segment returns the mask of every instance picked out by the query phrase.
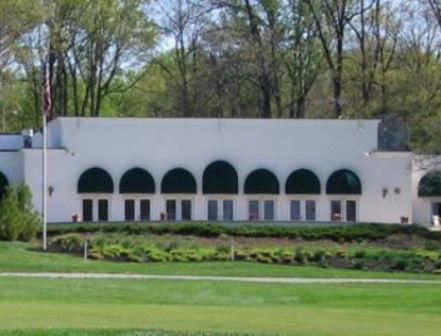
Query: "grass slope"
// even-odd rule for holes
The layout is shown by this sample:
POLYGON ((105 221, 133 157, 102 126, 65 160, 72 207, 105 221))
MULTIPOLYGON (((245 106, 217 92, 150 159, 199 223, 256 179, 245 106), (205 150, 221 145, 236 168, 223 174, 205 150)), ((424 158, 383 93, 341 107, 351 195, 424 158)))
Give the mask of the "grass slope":
POLYGON ((182 281, 96 280, 29 279, 15 278, 1 278, 0 283, 0 330, 24 329, 41 330, 46 328, 57 329, 127 329, 140 328, 195 332, 199 330, 225 332, 306 335, 337 335, 341 336, 352 335, 438 335, 441 321, 441 285, 290 285, 223 283, 182 281))
POLYGON ((0 242, 0 272, 44 272, 48 271, 59 272, 96 272, 129 273, 182 275, 211 275, 234 276, 263 276, 286 277, 316 277, 373 278, 431 279, 440 281, 441 275, 423 274, 373 272, 352 270, 330 269, 314 267, 305 267, 281 265, 270 265, 240 262, 216 262, 194 263, 149 263, 151 264, 105 262, 89 261, 85 264, 82 258, 62 254, 50 253, 44 253, 33 250, 39 246, 22 243, 16 243, 0 242))

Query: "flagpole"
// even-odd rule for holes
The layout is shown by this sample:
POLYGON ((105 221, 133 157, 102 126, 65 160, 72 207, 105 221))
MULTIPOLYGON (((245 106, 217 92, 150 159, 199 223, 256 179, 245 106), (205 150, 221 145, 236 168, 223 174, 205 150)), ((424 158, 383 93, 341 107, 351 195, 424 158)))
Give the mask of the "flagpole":
MULTIPOLYGON (((43 135, 42 156, 42 203, 43 225, 43 250, 46 251, 47 249, 47 118, 47 110, 46 112, 47 107, 45 103, 45 94, 43 94, 42 113, 42 121, 43 125, 42 130, 43 135)), ((43 93, 46 89, 47 73, 46 64, 44 67, 44 80, 43 93)))
POLYGON ((43 250, 46 251, 47 249, 47 186, 47 137, 46 116, 43 110, 43 159, 42 157, 43 165, 42 169, 43 171, 43 196, 42 194, 43 200, 43 250))

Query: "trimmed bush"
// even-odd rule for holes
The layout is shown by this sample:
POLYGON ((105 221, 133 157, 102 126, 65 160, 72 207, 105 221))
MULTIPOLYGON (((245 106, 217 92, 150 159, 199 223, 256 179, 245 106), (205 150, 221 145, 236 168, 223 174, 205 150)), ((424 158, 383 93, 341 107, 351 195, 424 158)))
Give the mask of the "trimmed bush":
POLYGON ((414 236, 440 242, 441 240, 441 232, 432 232, 423 227, 413 225, 371 224, 365 224, 334 226, 304 226, 248 225, 230 226, 207 222, 175 223, 122 223, 79 223, 53 224, 49 225, 48 232, 51 235, 57 235, 71 232, 88 233, 98 232, 109 233, 115 232, 131 234, 140 234, 147 233, 159 235, 171 234, 184 235, 190 235, 202 237, 218 237, 222 236, 237 237, 248 237, 291 238, 291 239, 300 238, 306 240, 315 240, 324 239, 342 243, 346 242, 367 241, 383 241, 388 237, 395 235, 406 237, 414 236))

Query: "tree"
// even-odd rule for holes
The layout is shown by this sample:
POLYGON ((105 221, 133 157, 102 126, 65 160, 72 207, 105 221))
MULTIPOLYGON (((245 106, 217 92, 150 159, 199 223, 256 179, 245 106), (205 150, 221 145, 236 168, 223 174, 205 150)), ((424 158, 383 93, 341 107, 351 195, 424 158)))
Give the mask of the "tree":
POLYGON ((356 0, 305 0, 309 7, 317 27, 319 38, 321 42, 325 60, 331 73, 331 80, 333 85, 334 105, 334 117, 338 118, 342 116, 343 112, 342 96, 343 88, 343 68, 345 37, 347 28, 354 18, 359 15, 368 8, 364 6, 361 8, 356 0))
POLYGON ((304 118, 306 114, 306 99, 318 76, 322 65, 322 57, 319 44, 320 42, 317 37, 317 31, 312 17, 307 6, 303 0, 289 0, 285 13, 284 23, 285 27, 284 31, 286 35, 284 40, 286 47, 283 51, 283 60, 289 80, 290 89, 289 90, 289 117, 294 118, 304 118))

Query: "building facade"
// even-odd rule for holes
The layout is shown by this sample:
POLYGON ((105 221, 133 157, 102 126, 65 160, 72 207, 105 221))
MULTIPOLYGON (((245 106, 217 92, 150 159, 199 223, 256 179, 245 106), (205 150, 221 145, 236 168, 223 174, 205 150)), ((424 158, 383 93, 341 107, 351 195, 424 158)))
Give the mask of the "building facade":
MULTIPOLYGON (((379 120, 268 120, 246 119, 167 119, 59 118, 49 122, 47 163, 48 169, 48 221, 53 222, 70 222, 75 215, 86 221, 180 220, 265 221, 346 221, 398 223, 397 222, 431 222, 436 201, 441 215, 441 200, 434 196, 429 200, 418 194, 418 184, 427 171, 413 172, 415 157, 409 152, 383 152, 378 150, 377 132, 379 120)), ((6 186, 24 182, 33 190, 35 209, 41 210, 42 178, 42 165, 41 134, 37 134, 25 145, 22 135, 0 135, 0 195, 6 186)))

